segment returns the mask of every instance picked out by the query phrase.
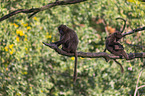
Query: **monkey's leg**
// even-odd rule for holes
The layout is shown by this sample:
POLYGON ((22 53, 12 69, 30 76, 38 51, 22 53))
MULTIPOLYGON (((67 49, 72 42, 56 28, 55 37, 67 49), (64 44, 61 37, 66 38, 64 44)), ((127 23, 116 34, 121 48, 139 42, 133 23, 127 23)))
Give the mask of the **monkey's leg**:
POLYGON ((74 70, 73 81, 75 84, 77 77, 77 52, 75 51, 74 55, 75 53, 75 61, 74 70))
POLYGON ((130 59, 128 55, 123 49, 121 52, 124 57, 126 60, 130 60, 131 58, 130 59))
POLYGON ((113 54, 120 57, 121 59, 122 57, 122 50, 114 50, 114 46, 112 46, 110 47, 109 45, 107 50, 113 54))
POLYGON ((110 46, 112 47, 108 46, 107 50, 113 54, 119 56, 121 55, 121 51, 120 50, 118 51, 114 50, 114 46, 110 46))
POLYGON ((63 47, 62 46, 62 50, 68 52, 66 53, 70 53, 70 49, 63 47))

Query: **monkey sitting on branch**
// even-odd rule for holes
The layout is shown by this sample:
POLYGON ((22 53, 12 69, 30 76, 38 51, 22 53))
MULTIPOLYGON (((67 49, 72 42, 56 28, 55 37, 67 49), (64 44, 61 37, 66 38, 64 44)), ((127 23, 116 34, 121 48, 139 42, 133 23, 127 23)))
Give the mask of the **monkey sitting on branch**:
MULTIPOLYGON (((107 37, 105 42, 106 44, 105 43, 106 47, 104 51, 105 53, 106 49, 113 54, 120 57, 121 59, 123 57, 127 60, 133 59, 135 57, 133 56, 134 57, 129 57, 129 56, 125 51, 123 45, 120 44, 119 40, 123 37, 122 32, 124 31, 126 24, 126 20, 125 20, 122 18, 118 18, 115 20, 120 19, 124 21, 124 25, 122 31, 117 31, 111 34, 107 37)), ((117 61, 116 60, 115 58, 114 60, 115 62, 120 65, 122 74, 124 71, 124 70, 121 64, 117 61)))
MULTIPOLYGON (((58 28, 60 36, 60 40, 56 42, 50 44, 54 44, 57 45, 58 48, 61 44, 62 46, 62 50, 69 53, 74 53, 75 57, 74 73, 73 78, 74 84, 77 78, 77 47, 79 42, 78 37, 75 31, 69 28, 65 25, 60 25, 58 28)), ((43 43, 46 44, 48 43, 43 43)))

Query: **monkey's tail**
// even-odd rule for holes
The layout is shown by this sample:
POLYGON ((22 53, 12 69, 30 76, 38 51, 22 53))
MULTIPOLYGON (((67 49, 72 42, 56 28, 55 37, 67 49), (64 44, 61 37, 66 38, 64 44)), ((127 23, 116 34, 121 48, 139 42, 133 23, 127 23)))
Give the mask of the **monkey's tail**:
POLYGON ((120 64, 115 58, 114 60, 115 62, 120 65, 121 71, 123 73, 124 73, 124 69, 122 65, 121 66, 121 62, 120 64))
POLYGON ((105 48, 103 52, 106 52, 106 48, 105 48))
POLYGON ((124 25, 122 30, 121 33, 125 30, 126 24, 126 20, 120 17, 116 18, 116 20, 120 19, 124 21, 124 25))
POLYGON ((74 72, 73 81, 75 84, 77 77, 77 59, 78 55, 76 51, 74 54, 75 54, 75 59, 74 72))

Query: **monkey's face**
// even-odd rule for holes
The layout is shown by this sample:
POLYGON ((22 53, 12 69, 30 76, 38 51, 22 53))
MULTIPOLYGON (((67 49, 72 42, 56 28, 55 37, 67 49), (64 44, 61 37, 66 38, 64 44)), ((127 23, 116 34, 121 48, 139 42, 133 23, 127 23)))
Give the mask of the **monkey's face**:
POLYGON ((66 33, 67 26, 65 25, 60 25, 58 28, 60 34, 62 35, 66 33))
POLYGON ((114 33, 114 35, 117 39, 121 39, 122 37, 122 33, 118 31, 114 33))

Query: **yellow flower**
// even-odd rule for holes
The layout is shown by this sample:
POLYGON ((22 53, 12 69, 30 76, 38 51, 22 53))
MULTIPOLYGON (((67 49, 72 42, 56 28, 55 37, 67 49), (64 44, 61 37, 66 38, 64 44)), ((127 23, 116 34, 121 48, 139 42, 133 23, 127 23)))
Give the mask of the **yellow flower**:
POLYGON ((22 30, 16 30, 16 33, 21 36, 25 35, 24 34, 22 30))
POLYGON ((25 38, 27 38, 27 35, 25 35, 25 38))
POLYGON ((46 32, 47 36, 49 33, 50 32, 46 32))
POLYGON ((29 27, 28 25, 27 30, 31 29, 30 25, 29 27))
POLYGON ((15 23, 12 24, 17 28, 19 26, 15 23))
POLYGON ((8 48, 7 47, 3 48, 6 50, 4 51, 8 51, 8 48))
POLYGON ((8 46, 10 47, 8 48, 12 49, 14 45, 15 44, 12 44, 8 46))
POLYGON ((83 59, 85 58, 81 57, 79 58, 83 59))
POLYGON ((11 53, 10 54, 12 55, 13 54, 13 50, 9 52, 11 53))
POLYGON ((28 49, 29 48, 25 48, 26 52, 28 49))
POLYGON ((24 36, 24 33, 22 32, 20 32, 20 36, 24 36))
POLYGON ((52 36, 50 35, 48 35, 49 40, 52 36))
POLYGON ((71 57, 71 60, 75 60, 75 57, 71 57))
POLYGON ((25 27, 28 26, 28 23, 22 25, 25 27))
POLYGON ((130 67, 133 67, 131 66, 133 65, 129 64, 130 67))
POLYGON ((33 17, 33 19, 37 21, 38 20, 37 17, 33 17))
POLYGON ((32 87, 29 88, 32 89, 32 87))
POLYGON ((16 30, 16 33, 19 34, 20 34, 19 30, 16 30))
POLYGON ((29 40, 27 39, 27 35, 25 35, 25 37, 24 41, 25 41, 29 40))
POLYGON ((21 96, 21 93, 20 92, 15 94, 18 96, 21 96))
POLYGON ((26 72, 22 73, 26 75, 28 73, 26 72))
POLYGON ((10 23, 10 26, 14 25, 12 24, 14 23, 10 23))
POLYGON ((140 2, 136 0, 127 0, 128 2, 132 2, 138 4, 140 4, 140 2))
POLYGON ((19 43, 19 37, 16 37, 16 39, 19 43))
POLYGON ((134 0, 126 0, 129 2, 134 2, 134 0))
POLYGON ((9 53, 12 55, 15 51, 16 50, 12 49, 11 50, 9 53))
POLYGON ((24 41, 27 41, 29 39, 25 38, 24 41))

